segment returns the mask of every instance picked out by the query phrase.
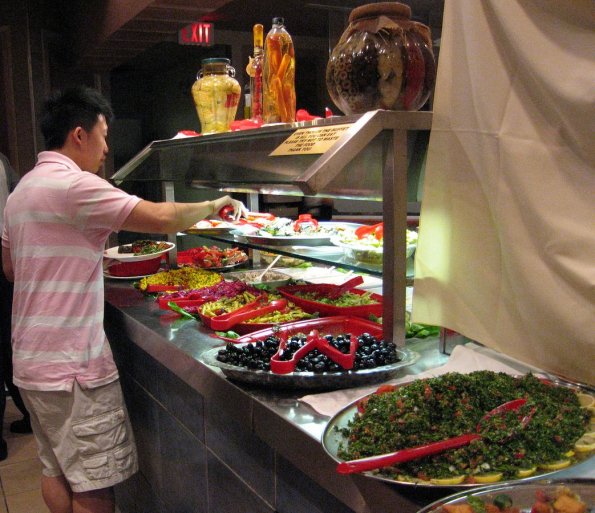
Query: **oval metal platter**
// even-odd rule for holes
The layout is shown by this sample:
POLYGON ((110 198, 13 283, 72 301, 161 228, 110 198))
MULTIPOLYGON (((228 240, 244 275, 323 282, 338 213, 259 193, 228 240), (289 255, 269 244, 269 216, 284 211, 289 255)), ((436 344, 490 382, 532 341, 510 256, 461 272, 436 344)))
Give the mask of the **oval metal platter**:
MULTIPOLYGON (((347 438, 341 433, 357 415, 357 402, 371 394, 366 395, 354 401, 335 414, 330 420, 325 429, 322 438, 322 443, 325 450, 336 462, 344 461, 338 455, 339 446, 347 442, 347 438)), ((359 474, 370 478, 392 484, 417 487, 460 489, 473 489, 486 485, 467 483, 442 485, 420 480, 399 480, 371 471, 359 474)), ((528 482, 534 480, 544 479, 579 465, 587 466, 593 463, 595 455, 593 451, 580 461, 575 459, 571 465, 560 470, 538 471, 531 476, 494 483, 500 486, 528 482)), ((585 392, 592 393, 593 391, 588 387, 573 383, 553 381, 557 386, 567 386, 578 392, 585 392)), ((397 385, 401 387, 411 383, 416 380, 412 379, 397 385)))
MULTIPOLYGON (((295 245, 302 246, 331 246, 331 234, 312 235, 280 236, 252 234, 246 233, 239 230, 234 230, 231 233, 238 242, 242 242, 261 245, 272 246, 291 246, 295 245)), ((331 222, 320 222, 319 225, 327 228, 352 229, 362 225, 355 223, 331 222)))
MULTIPOLYGON (((394 378, 400 369, 413 364, 420 358, 419 353, 405 349, 396 349, 401 361, 392 364, 369 369, 333 373, 295 372, 287 374, 276 374, 270 371, 254 370, 219 362, 216 357, 221 347, 217 347, 202 354, 199 359, 209 365, 220 368, 225 375, 231 380, 254 385, 261 385, 287 389, 313 389, 328 390, 354 387, 377 383, 394 378)), ((247 344, 236 344, 240 347, 247 344)))
POLYGON ((484 501, 491 502, 497 495, 502 494, 509 496, 512 501, 513 506, 518 508, 523 513, 529 513, 536 498, 536 492, 542 492, 549 496, 553 496, 559 487, 566 487, 573 493, 578 495, 581 501, 587 504, 587 511, 592 511, 595 504, 595 479, 587 479, 578 478, 574 479, 544 479, 537 482, 525 483, 496 484, 482 487, 472 491, 468 490, 454 494, 436 501, 422 509, 417 513, 441 513, 443 506, 466 504, 470 495, 484 501))

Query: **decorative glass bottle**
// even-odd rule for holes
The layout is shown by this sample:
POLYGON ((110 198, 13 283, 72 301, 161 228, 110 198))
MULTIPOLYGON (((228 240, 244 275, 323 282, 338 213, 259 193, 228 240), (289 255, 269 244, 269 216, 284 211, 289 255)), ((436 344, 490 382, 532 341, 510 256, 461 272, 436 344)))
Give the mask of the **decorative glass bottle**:
POLYGON ((254 54, 248 66, 247 70, 250 77, 251 109, 251 118, 255 120, 262 121, 263 117, 263 42, 263 25, 259 24, 255 24, 253 28, 254 54))
POLYGON ((264 123, 283 122, 295 122, 296 103, 295 84, 295 61, 294 48, 291 36, 284 27, 284 19, 276 16, 273 20, 273 26, 266 36, 264 57, 263 80, 263 119, 264 123))
POLYGON ((201 125, 201 132, 205 134, 229 131, 231 124, 235 117, 241 94, 241 87, 235 78, 235 70, 230 64, 230 60, 225 58, 211 58, 202 60, 202 67, 192 88, 192 94, 197 112, 201 125))
POLYGON ((355 114, 377 109, 400 110, 418 110, 424 105, 432 92, 436 76, 436 69, 429 29, 426 25, 411 20, 411 10, 409 6, 396 2, 381 2, 359 6, 351 11, 349 18, 349 24, 331 54, 326 71, 326 82, 329 94, 336 106, 346 114, 355 114))

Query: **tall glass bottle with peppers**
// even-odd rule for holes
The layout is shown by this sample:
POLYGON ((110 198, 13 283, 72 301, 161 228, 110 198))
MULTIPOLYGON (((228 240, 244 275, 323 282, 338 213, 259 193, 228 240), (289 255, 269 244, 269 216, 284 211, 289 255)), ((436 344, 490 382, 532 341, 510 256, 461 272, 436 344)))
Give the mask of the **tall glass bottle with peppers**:
POLYGON ((265 44, 263 80, 263 104, 264 108, 263 119, 264 123, 281 122, 293 122, 295 118, 296 105, 295 82, 295 58, 292 38, 285 28, 283 18, 277 17, 273 19, 273 25, 266 37, 265 44))
POLYGON ((263 61, 264 57, 263 44, 263 25, 259 24, 255 24, 253 28, 254 55, 250 62, 250 68, 249 72, 250 80, 250 89, 252 106, 251 107, 251 115, 252 119, 263 121, 263 61))

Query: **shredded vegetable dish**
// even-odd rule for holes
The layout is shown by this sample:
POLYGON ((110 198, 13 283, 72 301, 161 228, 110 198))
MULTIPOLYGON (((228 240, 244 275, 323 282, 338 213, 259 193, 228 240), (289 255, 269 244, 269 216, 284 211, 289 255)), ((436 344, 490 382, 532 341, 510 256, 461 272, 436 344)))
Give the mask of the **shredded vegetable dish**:
POLYGON ((210 271, 188 267, 160 272, 150 276, 140 279, 138 287, 141 291, 145 291, 149 285, 178 285, 190 289, 197 289, 213 285, 220 282, 224 279, 220 274, 210 271))
POLYGON ((518 411, 507 417, 504 428, 497 422, 481 433, 481 437, 466 446, 379 470, 384 476, 403 481, 419 481, 440 484, 480 483, 525 477, 541 470, 555 470, 570 465, 574 459, 590 455, 575 445, 589 427, 590 412, 581 406, 576 393, 569 388, 553 385, 530 374, 520 377, 488 371, 479 371, 468 374, 450 373, 439 377, 416 381, 401 387, 383 386, 376 393, 366 397, 358 405, 358 414, 341 432, 347 441, 339 449, 338 456, 347 461, 391 452, 453 437, 465 433, 475 433, 480 420, 489 410, 514 399, 525 398, 526 402, 518 411), (531 420, 524 426, 519 425, 519 418, 532 412, 531 420))
POLYGON ((367 305, 374 304, 378 304, 378 301, 373 298, 371 292, 366 292, 363 294, 357 294, 350 292, 346 292, 335 298, 322 296, 316 292, 307 292, 295 291, 293 295, 308 300, 341 307, 347 307, 367 305))

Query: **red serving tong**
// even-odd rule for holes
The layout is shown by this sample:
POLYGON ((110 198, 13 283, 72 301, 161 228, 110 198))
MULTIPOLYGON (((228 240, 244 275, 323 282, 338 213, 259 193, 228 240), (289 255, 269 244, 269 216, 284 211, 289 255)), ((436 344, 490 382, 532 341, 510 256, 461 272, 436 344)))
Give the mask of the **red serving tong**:
POLYGON ((298 362, 306 355, 310 352, 316 349, 346 370, 352 369, 355 361, 355 354, 357 347, 357 343, 352 340, 350 344, 350 353, 343 353, 331 345, 327 339, 319 334, 318 330, 313 330, 307 337, 306 344, 295 352, 290 360, 281 360, 280 355, 286 350, 287 342, 287 331, 280 334, 281 341, 277 352, 271 357, 270 364, 270 371, 276 374, 287 374, 294 371, 298 362))
POLYGON ((259 299, 231 312, 210 318, 210 328, 216 331, 227 331, 237 324, 242 322, 268 313, 286 308, 288 301, 284 299, 274 300, 267 304, 263 302, 263 298, 259 299))
POLYGON ((225 206, 221 208, 218 212, 218 216, 223 220, 229 222, 233 222, 234 220, 234 207, 231 205, 225 205, 225 206))
MULTIPOLYGON (((485 414, 479 422, 476 428, 476 433, 468 433, 444 440, 397 451, 396 452, 372 456, 355 460, 340 462, 337 466, 337 472, 343 474, 349 474, 372 470, 443 452, 450 449, 461 447, 470 443, 475 440, 482 438, 480 434, 482 423, 493 416, 502 414, 508 411, 516 411, 526 403, 526 399, 521 398, 504 403, 485 414)), ((535 411, 534 407, 530 413, 520 420, 520 426, 522 430, 530 421, 535 411)))
POLYGON ((299 215, 297 220, 293 223, 293 227, 294 231, 298 232, 299 231, 302 224, 306 224, 305 225, 309 224, 313 225, 314 228, 318 227, 318 221, 314 218, 313 218, 311 214, 302 214, 300 215, 299 215))
POLYGON ((354 234, 359 240, 370 234, 373 234, 377 240, 383 239, 383 221, 374 225, 366 225, 358 227, 354 232, 354 234))
POLYGON ((363 283, 364 279, 360 274, 348 280, 342 284, 337 286, 326 293, 321 295, 331 299, 335 299, 339 297, 350 290, 363 283))
POLYGON ((165 310, 171 310, 168 304, 170 302, 174 303, 181 308, 196 306, 200 306, 208 300, 201 298, 196 298, 192 299, 188 298, 169 298, 159 297, 158 300, 159 308, 165 310))

